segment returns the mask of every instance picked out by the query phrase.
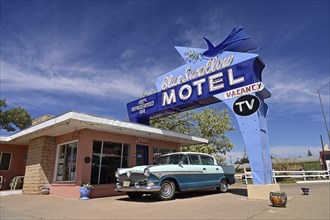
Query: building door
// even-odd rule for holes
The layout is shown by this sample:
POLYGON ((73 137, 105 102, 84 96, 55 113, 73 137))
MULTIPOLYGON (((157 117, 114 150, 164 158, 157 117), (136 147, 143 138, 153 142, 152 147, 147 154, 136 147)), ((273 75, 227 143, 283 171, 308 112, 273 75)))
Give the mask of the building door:
POLYGON ((142 145, 136 145, 136 165, 148 165, 148 146, 142 145))

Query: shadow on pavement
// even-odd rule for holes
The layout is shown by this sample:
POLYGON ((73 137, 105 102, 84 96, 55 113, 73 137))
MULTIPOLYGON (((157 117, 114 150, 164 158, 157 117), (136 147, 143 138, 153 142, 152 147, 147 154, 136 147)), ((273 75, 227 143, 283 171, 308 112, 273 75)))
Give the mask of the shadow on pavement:
POLYGON ((229 192, 230 193, 237 195, 243 196, 246 197, 248 196, 247 189, 237 188, 232 188, 234 189, 230 189, 229 192))
POLYGON ((158 200, 156 196, 150 195, 144 195, 142 198, 138 199, 130 199, 128 196, 123 198, 119 198, 117 199, 118 201, 133 202, 148 203, 162 202, 158 200))
MULTIPOLYGON (((200 191, 180 192, 175 194, 174 200, 178 200, 187 199, 198 197, 203 197, 212 195, 217 194, 223 194, 225 195, 226 193, 220 193, 215 190, 200 190, 200 191)), ((150 195, 146 194, 140 199, 130 199, 128 196, 123 198, 118 198, 117 200, 121 201, 134 202, 148 203, 161 202, 155 195, 150 195)), ((229 189, 227 193, 247 197, 247 189, 235 188, 231 188, 233 189, 229 189)))
MULTIPOLYGON (((211 195, 219 193, 214 190, 208 190, 206 191, 198 191, 184 192, 180 192, 175 194, 174 200, 186 199, 198 197, 202 197, 211 195)), ((145 195, 140 199, 131 199, 127 197, 121 198, 116 199, 120 201, 135 202, 141 202, 145 203, 158 202, 164 202, 159 200, 158 199, 155 195, 145 195)), ((228 193, 230 193, 229 191, 228 193)))

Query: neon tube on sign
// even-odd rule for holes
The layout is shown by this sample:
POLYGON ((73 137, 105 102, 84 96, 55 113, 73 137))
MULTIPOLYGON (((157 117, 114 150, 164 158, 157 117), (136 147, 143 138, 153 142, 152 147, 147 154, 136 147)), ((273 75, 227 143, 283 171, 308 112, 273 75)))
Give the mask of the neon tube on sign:
MULTIPOLYGON (((191 96, 193 92, 193 88, 197 90, 197 95, 199 96, 203 95, 203 84, 206 83, 208 84, 208 91, 211 93, 221 90, 225 88, 225 85, 223 79, 224 75, 223 72, 219 72, 209 76, 206 78, 202 78, 193 82, 192 81, 192 85, 186 84, 182 85, 178 91, 178 94, 175 94, 175 89, 172 89, 168 91, 163 91, 162 94, 162 106, 169 105, 177 102, 177 97, 182 101, 188 100, 191 96)), ((232 68, 228 68, 226 73, 228 79, 229 85, 230 86, 232 86, 238 84, 243 83, 245 80, 243 76, 237 77, 239 78, 234 78, 234 76, 232 68)))
POLYGON ((227 57, 223 59, 218 59, 218 57, 213 58, 209 60, 208 61, 206 65, 193 70, 191 66, 187 67, 184 73, 181 75, 175 77, 172 75, 166 76, 163 81, 161 86, 161 90, 165 90, 181 84, 183 84, 187 82, 198 78, 205 75, 219 71, 230 66, 234 60, 234 56, 232 55, 227 57))

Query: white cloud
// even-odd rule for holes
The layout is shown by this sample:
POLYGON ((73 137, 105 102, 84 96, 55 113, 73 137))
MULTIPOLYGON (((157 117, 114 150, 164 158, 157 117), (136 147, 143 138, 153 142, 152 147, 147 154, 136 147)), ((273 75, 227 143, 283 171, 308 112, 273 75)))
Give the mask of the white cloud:
MULTIPOLYGON (((299 62, 292 60, 276 59, 278 60, 273 60, 271 64, 267 66, 263 73, 263 81, 267 88, 271 89, 272 95, 266 102, 266 103, 270 104, 272 115, 276 115, 304 113, 308 113, 311 117, 318 118, 314 115, 320 115, 320 102, 317 90, 322 86, 323 86, 330 81, 329 73, 323 72, 325 73, 314 74, 314 78, 310 76, 316 71, 326 71, 326 69, 315 70, 313 67, 308 64, 299 62)), ((326 88, 322 89, 320 93, 325 109, 330 109, 330 84, 326 88)))
MULTIPOLYGON (((24 91, 35 90, 51 92, 52 91, 59 91, 63 93, 70 93, 83 95, 86 94, 94 96, 107 96, 120 99, 124 96, 136 97, 138 95, 142 95, 144 91, 147 91, 143 84, 139 83, 140 79, 133 76, 128 77, 121 75, 116 71, 112 72, 110 70, 106 76, 102 74, 98 75, 93 75, 100 71, 82 67, 82 72, 89 72, 89 74, 82 75, 78 74, 73 75, 67 74, 58 74, 52 75, 35 73, 30 70, 24 71, 6 62, 2 62, 1 71, 2 90, 8 91, 24 91)), ((79 73, 80 69, 76 67, 71 68, 79 73)))
MULTIPOLYGON (((310 79, 298 78, 294 76, 290 76, 282 74, 273 74, 270 78, 270 82, 266 82, 271 90, 273 95, 269 100, 270 103, 274 103, 289 104, 293 105, 298 104, 304 104, 312 105, 318 103, 318 96, 316 88, 315 90, 315 85, 321 85, 324 83, 324 79, 310 79)), ((323 94, 328 96, 330 94, 323 94)))
POLYGON ((199 23, 205 25, 196 25, 192 24, 189 17, 178 17, 175 21, 175 25, 180 26, 180 33, 176 38, 187 43, 184 45, 176 45, 178 46, 195 47, 204 48, 208 48, 202 37, 207 37, 213 43, 216 45, 220 43, 230 32, 234 25, 226 19, 228 12, 225 6, 220 9, 213 10, 206 14, 200 14, 198 18, 200 19, 199 23), (218 24, 221 20, 221 25, 218 24))
POLYGON ((121 57, 125 59, 133 57, 136 53, 136 51, 132 49, 128 49, 124 51, 121 55, 121 57))

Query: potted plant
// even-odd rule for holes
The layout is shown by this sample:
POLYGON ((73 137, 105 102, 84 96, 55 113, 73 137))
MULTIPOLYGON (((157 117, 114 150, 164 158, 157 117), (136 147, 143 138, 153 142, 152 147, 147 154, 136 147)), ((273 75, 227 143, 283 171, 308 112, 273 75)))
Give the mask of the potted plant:
POLYGON ((80 196, 81 198, 79 199, 84 200, 88 200, 89 198, 89 196, 93 187, 94 186, 89 183, 81 183, 80 190, 80 196))
POLYGON ((287 194, 284 192, 270 192, 269 197, 269 198, 271 202, 274 207, 285 207, 287 202, 287 194))
POLYGON ((303 195, 309 195, 309 188, 305 187, 300 188, 302 189, 303 193, 303 195))

